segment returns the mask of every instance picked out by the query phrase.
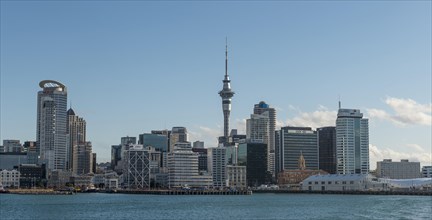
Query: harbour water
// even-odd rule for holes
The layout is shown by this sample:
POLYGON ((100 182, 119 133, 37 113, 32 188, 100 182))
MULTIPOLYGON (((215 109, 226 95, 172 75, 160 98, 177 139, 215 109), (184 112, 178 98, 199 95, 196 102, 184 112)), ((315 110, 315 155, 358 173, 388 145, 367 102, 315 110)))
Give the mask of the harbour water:
POLYGON ((123 219, 431 219, 432 213, 432 196, 389 196, 367 195, 332 195, 310 194, 258 194, 239 196, 203 195, 199 196, 145 195, 115 194, 91 193, 87 194, 65 195, 28 195, 0 194, 0 215, 2 220, 9 219, 123 219))

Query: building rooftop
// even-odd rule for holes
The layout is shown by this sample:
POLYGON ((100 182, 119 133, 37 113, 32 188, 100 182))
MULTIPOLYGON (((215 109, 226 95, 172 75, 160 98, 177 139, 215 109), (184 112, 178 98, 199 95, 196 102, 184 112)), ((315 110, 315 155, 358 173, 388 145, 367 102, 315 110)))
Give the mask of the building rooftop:
POLYGON ((372 176, 369 174, 329 174, 327 175, 314 175, 309 177, 302 182, 313 181, 358 181, 372 176))

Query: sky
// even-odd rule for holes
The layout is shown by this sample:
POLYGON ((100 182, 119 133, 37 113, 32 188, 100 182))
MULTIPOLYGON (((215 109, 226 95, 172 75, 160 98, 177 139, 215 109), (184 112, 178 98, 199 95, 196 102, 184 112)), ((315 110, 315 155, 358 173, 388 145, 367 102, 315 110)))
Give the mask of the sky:
POLYGON ((431 44, 431 1, 270 1, 211 1, 207 2, 189 1, 1 1, 0 78, 0 116, 1 122, 0 139, 36 140, 36 99, 40 81, 47 79, 55 80, 67 85, 68 101, 76 113, 87 121, 87 139, 91 142, 100 162, 110 160, 110 145, 119 144, 122 136, 135 136, 152 130, 169 129, 175 126, 187 127, 191 141, 202 140, 208 148, 217 146, 217 137, 223 134, 223 119, 221 99, 217 93, 221 90, 225 66, 225 39, 228 38, 228 71, 235 94, 232 100, 231 128, 236 128, 241 132, 245 132, 245 121, 253 111, 253 105, 263 100, 277 110, 277 126, 310 126, 314 128, 335 125, 339 96, 343 107, 359 109, 369 121, 370 151, 371 168, 376 167, 376 161, 384 159, 420 161, 422 165, 432 165, 431 44))

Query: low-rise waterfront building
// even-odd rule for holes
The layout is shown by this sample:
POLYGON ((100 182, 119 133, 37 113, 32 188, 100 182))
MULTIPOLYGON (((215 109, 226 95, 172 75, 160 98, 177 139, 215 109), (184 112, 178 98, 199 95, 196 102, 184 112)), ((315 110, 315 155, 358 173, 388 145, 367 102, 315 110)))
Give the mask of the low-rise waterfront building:
MULTIPOLYGON (((47 175, 46 174, 46 168, 45 164, 40 165, 32 164, 22 164, 17 167, 17 168, 20 173, 20 187, 23 188, 43 187, 46 186, 47 175)), ((56 181, 58 183, 63 181, 56 181)), ((69 176, 68 175, 67 180, 68 180, 69 176)), ((64 181, 64 183, 67 182, 67 181, 64 181)), ((62 171, 57 171, 60 172, 62 171)))
POLYGON ((408 179, 419 178, 420 176, 420 162, 410 162, 407 160, 402 160, 399 162, 394 162, 390 159, 385 159, 382 161, 378 161, 377 164, 377 177, 383 178, 396 179, 408 179))
POLYGON ((327 175, 314 175, 307 178, 302 182, 301 188, 302 190, 317 191, 355 191, 378 190, 388 190, 388 184, 384 182, 380 181, 376 178, 369 174, 329 174, 327 175))
POLYGON ((71 176, 70 179, 70 183, 71 183, 76 187, 78 187, 83 190, 89 188, 94 185, 93 184, 92 182, 93 176, 91 175, 82 175, 78 176, 71 176))
POLYGON ((19 188, 20 186, 20 173, 18 170, 12 169, 14 170, 1 170, 0 173, 0 182, 3 187, 8 188, 19 188))
POLYGON ((117 178, 106 178, 105 181, 105 189, 118 189, 119 181, 119 179, 117 178))
POLYGON ((291 188, 295 188, 299 187, 302 182, 309 177, 315 175, 324 175, 328 174, 328 173, 322 170, 284 170, 286 171, 279 172, 277 180, 279 186, 287 187, 291 188))
POLYGON ((234 188, 238 188, 243 189, 247 187, 246 172, 246 166, 228 165, 227 164, 226 169, 227 177, 226 177, 228 184, 229 187, 234 188))
MULTIPOLYGON (((58 171, 52 171, 49 173, 48 182, 48 187, 59 188, 65 187, 68 183, 71 183, 72 172, 70 171, 56 170, 58 171)), ((35 171, 37 170, 35 167, 35 171)))

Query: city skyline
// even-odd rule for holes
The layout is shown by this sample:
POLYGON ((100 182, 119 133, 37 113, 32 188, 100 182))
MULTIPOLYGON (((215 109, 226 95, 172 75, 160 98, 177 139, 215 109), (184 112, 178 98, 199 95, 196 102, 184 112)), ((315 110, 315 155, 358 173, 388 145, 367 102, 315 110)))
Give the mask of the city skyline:
POLYGON ((67 85, 68 97, 75 112, 87 120, 87 134, 100 161, 110 161, 110 146, 119 144, 121 137, 138 135, 155 130, 183 126, 188 129, 191 141, 204 140, 206 147, 216 147, 218 137, 223 135, 223 118, 218 93, 224 71, 225 36, 229 37, 230 59, 230 77, 236 94, 232 104, 230 128, 235 128, 245 135, 245 121, 256 103, 264 101, 278 111, 277 127, 289 125, 318 127, 335 126, 338 96, 342 97, 342 108, 360 109, 369 120, 371 169, 376 166, 375 161, 385 159, 419 161, 424 165, 431 165, 431 55, 430 6, 428 2, 334 3, 234 3, 153 3, 136 2, 137 10, 129 3, 103 2, 99 7, 82 2, 46 3, 1 2, 1 139, 36 140, 36 102, 37 82, 47 79, 55 80, 67 85), (228 23, 242 7, 247 9, 243 17, 228 23), (348 12, 330 15, 330 5, 348 12), (107 21, 102 18, 114 12, 119 14, 107 21), (224 10, 227 5, 226 18, 216 14, 224 10), (143 22, 150 18, 157 18, 154 24, 143 22), (320 11, 316 4, 326 8, 326 12, 320 11), (158 12, 172 17, 157 17, 158 12), (71 13, 82 14, 82 19, 71 13), (139 9, 149 12, 143 14, 139 9), (159 6, 167 7, 162 11, 159 6), (180 26, 173 24, 174 19, 180 26), (334 30, 339 34, 330 34, 334 30))

